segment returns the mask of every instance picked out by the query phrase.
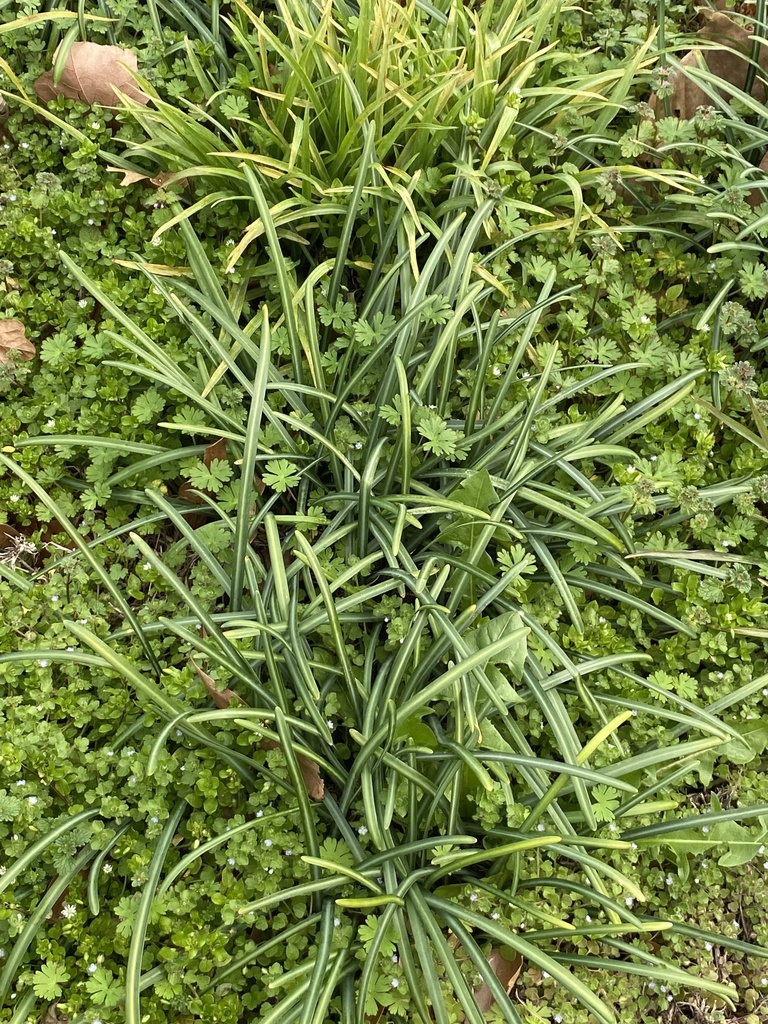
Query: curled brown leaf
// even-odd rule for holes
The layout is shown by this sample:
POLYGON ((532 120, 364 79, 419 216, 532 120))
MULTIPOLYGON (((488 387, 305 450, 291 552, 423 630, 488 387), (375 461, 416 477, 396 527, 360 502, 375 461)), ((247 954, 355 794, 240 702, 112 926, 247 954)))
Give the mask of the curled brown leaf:
POLYGON ((117 107, 120 103, 120 93, 145 106, 149 101, 149 97, 142 93, 133 76, 138 68, 136 55, 130 50, 119 47, 89 42, 75 42, 71 47, 58 83, 54 83, 53 70, 49 70, 39 77, 34 84, 35 92, 40 100, 46 103, 60 95, 92 105, 97 104, 107 107, 117 107))
POLYGON ((36 351, 31 341, 27 338, 24 324, 20 321, 15 319, 0 320, 0 363, 14 362, 18 358, 29 360, 35 357, 36 351))
POLYGON ((205 686, 215 705, 220 709, 224 709, 229 708, 233 700, 242 705, 247 704, 236 692, 228 688, 223 690, 218 689, 213 678, 202 669, 192 660, 192 664, 198 676, 205 686))
MULTIPOLYGON (((500 949, 493 949, 487 957, 488 963, 507 992, 511 993, 522 970, 523 960, 521 956, 516 955, 513 960, 509 960, 505 957, 500 949)), ((484 983, 474 993, 475 999, 479 1009, 484 1014, 490 1010, 495 1001, 488 984, 484 983)))

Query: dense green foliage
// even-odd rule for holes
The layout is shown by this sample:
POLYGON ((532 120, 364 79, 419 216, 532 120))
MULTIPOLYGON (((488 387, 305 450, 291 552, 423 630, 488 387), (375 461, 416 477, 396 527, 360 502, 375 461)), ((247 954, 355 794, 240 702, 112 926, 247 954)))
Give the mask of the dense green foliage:
POLYGON ((518 1021, 761 1021, 768 1003, 765 847, 768 834, 765 613, 768 483, 766 270, 759 164, 768 136, 749 97, 720 98, 688 122, 664 115, 663 47, 685 51, 694 11, 682 5, 593 3, 587 12, 563 2, 347 5, 281 3, 256 16, 247 4, 170 3, 89 5, 2 34, 11 112, 2 140, 2 317, 22 320, 38 352, 34 361, 0 364, 3 438, 0 519, 20 533, 0 534, 0 675, 2 679, 0 1020, 40 1020, 52 1003, 73 1022, 437 1020, 482 1022, 470 992, 495 980, 485 960, 492 947, 524 959, 512 1000, 499 997, 486 1019, 518 1021), (134 47, 153 102, 113 114, 67 99, 36 108, 31 83, 76 36, 134 47), (116 167, 171 179, 123 185, 116 167), (324 800, 305 782, 310 761, 324 779, 324 800), (654 88, 663 100, 654 118, 645 101, 654 88))

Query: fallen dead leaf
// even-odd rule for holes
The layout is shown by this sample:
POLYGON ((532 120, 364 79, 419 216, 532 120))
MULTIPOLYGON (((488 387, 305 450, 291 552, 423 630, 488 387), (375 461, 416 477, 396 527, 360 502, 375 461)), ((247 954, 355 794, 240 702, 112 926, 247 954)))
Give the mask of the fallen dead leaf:
MULTIPOLYGON (((119 184, 123 187, 127 187, 135 183, 142 182, 146 182, 158 189, 166 187, 173 176, 173 172, 162 171, 153 176, 148 175, 141 172, 132 171, 110 166, 106 170, 117 173, 122 173, 123 177, 119 184)), ((182 189, 186 187, 189 179, 181 178, 172 183, 182 189)))
POLYGON ((137 57, 132 51, 124 48, 89 42, 75 42, 68 55, 58 85, 53 82, 53 70, 47 71, 36 80, 34 87, 38 98, 45 104, 60 95, 92 105, 97 104, 107 107, 117 107, 120 103, 119 92, 143 105, 149 103, 149 97, 142 93, 137 85, 131 72, 138 71, 137 57))
MULTIPOLYGON (((717 44, 716 48, 693 49, 682 58, 680 62, 683 68, 700 68, 702 60, 709 71, 735 88, 744 89, 752 46, 749 29, 740 25, 727 13, 704 8, 699 13, 701 26, 697 34, 704 41, 717 44)), ((671 73, 670 80, 673 90, 669 100, 669 109, 672 114, 682 119, 691 119, 699 107, 712 106, 711 99, 701 87, 681 70, 671 73)), ((764 103, 768 95, 763 79, 768 78, 768 44, 761 44, 758 53, 758 62, 763 74, 757 73, 751 92, 753 97, 764 103)), ((665 109, 664 102, 654 95, 649 103, 660 117, 665 109)), ((722 89, 721 94, 728 100, 728 94, 722 89)))
MULTIPOLYGON (((227 458, 227 439, 218 439, 206 447, 202 460, 207 469, 209 468, 214 460, 223 460, 227 458)), ((197 491, 189 482, 185 481, 179 489, 178 496, 181 500, 194 505, 201 505, 205 503, 203 499, 197 491)), ((194 530, 207 523, 206 517, 192 513, 182 516, 194 530)))
POLYGON ((36 351, 31 341, 27 338, 24 324, 17 319, 0 320, 0 363, 12 362, 17 358, 28 360, 34 358, 36 351))
POLYGON ((202 669, 192 660, 192 664, 196 671, 198 676, 205 686, 209 693, 215 705, 220 709, 225 709, 231 706, 232 699, 243 706, 247 703, 232 689, 219 690, 213 678, 202 669))
POLYGON ((49 1006, 41 1024, 68 1024, 69 1020, 68 1016, 59 1013, 57 1004, 54 1003, 49 1006))
MULTIPOLYGON (((488 956, 488 962, 499 980, 510 995, 520 974, 523 966, 523 958, 518 955, 511 961, 505 958, 499 949, 493 949, 488 956)), ((485 983, 473 993, 481 1013, 486 1014, 493 1005, 495 1001, 489 987, 485 983)))
MULTIPOLYGON (((297 753, 297 759, 300 771, 310 797, 315 800, 323 800, 325 791, 324 782, 321 776, 318 764, 304 755, 297 753)), ((242 705, 247 703, 232 689, 219 690, 213 678, 202 669, 192 660, 191 662, 198 676, 205 686, 214 703, 218 708, 223 709, 230 707, 233 700, 242 705)), ((277 749, 282 749, 279 742, 265 738, 260 741, 260 748, 266 751, 277 749)))
MULTIPOLYGON (((319 767, 316 762, 297 752, 297 759, 300 771, 310 797, 318 801, 323 800, 325 792, 324 781, 321 777, 319 767)), ((263 750, 281 749, 281 745, 275 741, 263 738, 260 745, 263 750)))

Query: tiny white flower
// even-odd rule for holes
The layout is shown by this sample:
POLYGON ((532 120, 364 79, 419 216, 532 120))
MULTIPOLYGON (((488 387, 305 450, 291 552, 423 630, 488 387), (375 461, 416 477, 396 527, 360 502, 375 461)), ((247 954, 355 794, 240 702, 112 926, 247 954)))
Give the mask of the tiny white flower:
POLYGON ((611 822, 608 826, 609 831, 614 832, 618 829, 615 823, 611 822))
POLYGON ((71 904, 64 904, 61 913, 62 917, 67 919, 71 919, 76 916, 77 910, 75 906, 71 904))
POLYGON ((546 831, 545 830, 545 826, 543 823, 539 823, 536 827, 537 831, 542 832, 546 831))
POLYGON ((106 874, 110 874, 113 870, 113 866, 110 862, 105 862, 102 867, 102 871, 106 874))
POLYGON ((366 826, 362 826, 357 829, 357 831, 360 836, 364 836, 368 834, 368 830, 366 826))
POLYGON ((150 821, 151 823, 155 824, 159 823, 159 818, 156 816, 151 816, 150 821))
POLYGON ((498 366, 494 366, 492 371, 493 375, 497 377, 501 375, 501 368, 498 366))
POLYGON ((128 781, 133 784, 136 783, 137 779, 135 775, 131 775, 128 781))
POLYGON ((657 461, 657 456, 655 455, 652 455, 651 454, 649 462, 650 460, 652 462, 657 461))
POLYGON ((336 926, 337 928, 341 926, 341 922, 340 918, 335 917, 333 923, 335 928, 336 926))
POLYGON ((101 126, 99 122, 94 120, 91 124, 93 129, 99 129, 101 126))
POLYGON ((179 737, 183 736, 183 730, 177 728, 175 732, 176 736, 179 737))
POLYGON ((632 908, 634 904, 634 898, 630 897, 626 897, 625 899, 625 903, 627 907, 632 908))
POLYGON ((363 446, 363 443, 358 441, 359 442, 356 442, 354 446, 356 450, 362 450, 363 446))
POLYGON ((235 268, 233 267, 231 267, 227 269, 227 274, 234 274, 235 270, 235 268))
POLYGON ((326 723, 329 729, 329 730, 333 731, 335 727, 333 720, 329 719, 328 719, 326 723))
POLYGON ((545 978, 550 978, 550 974, 548 972, 544 971, 543 970, 542 975, 545 978))
POLYGON ((268 848, 269 848, 273 845, 273 841, 270 839, 265 839, 264 842, 264 846, 268 848))
POLYGON ((92 974, 95 973, 98 969, 98 967, 96 963, 90 963, 87 968, 88 972, 92 974))
POLYGON ((761 845, 758 850, 758 854, 761 855, 765 852, 765 846, 763 845, 761 845))
POLYGON ((399 958, 397 954, 393 954, 391 960, 392 958, 392 963, 395 964, 399 963, 399 958))
POLYGON ((284 850, 284 855, 287 856, 292 856, 293 854, 293 849, 289 848, 284 850))
POLYGON ((394 988, 398 988, 399 986, 399 979, 395 978, 394 977, 391 981, 391 987, 394 988))
POLYGON ((661 985, 660 988, 660 990, 662 993, 666 993, 667 989, 667 987, 663 985, 661 985))
POLYGON ((491 916, 492 920, 497 920, 500 918, 500 914, 498 912, 494 912, 491 916))
POLYGON ((768 978, 764 977, 762 977, 760 981, 761 986, 764 986, 768 985, 768 978))
POLYGON ((634 465, 630 465, 626 467, 628 473, 634 473, 636 472, 636 468, 634 465))
POLYGON ((132 748, 127 748, 124 753, 128 756, 132 756, 135 752, 135 749, 131 747, 132 748))
POLYGON ((4 958, 5 957, 6 953, 4 948, 0 948, 0 958, 4 958))
POLYGON ((25 779, 21 779, 16 781, 16 786, 26 786, 27 783, 25 779))
POLYGON ((665 880, 666 886, 670 886, 674 884, 674 878, 670 875, 668 875, 665 880))
POLYGON ((48 666, 48 664, 49 664, 47 660, 43 659, 38 662, 39 666, 44 668, 48 666))
POLYGON ((668 1002, 670 1003, 674 1001, 674 997, 672 994, 668 994, 667 997, 666 996, 668 1002))
POLYGON ((630 844, 632 850, 637 850, 638 848, 637 844, 633 842, 630 844))
POLYGON ((700 880, 697 876, 694 880, 695 885, 700 883, 700 880))
POLYGON ((600 624, 605 624, 606 622, 606 618, 603 616, 599 616, 599 620, 598 620, 600 624))
POLYGON ((478 894, 474 892, 472 893, 471 893, 469 898, 471 902, 475 903, 478 899, 478 894))
POLYGON ((696 420, 700 420, 701 418, 701 414, 697 412, 696 411, 693 418, 696 420))
POLYGON ((87 223, 89 226, 93 226, 95 222, 92 218, 87 219, 87 223))
POLYGON ((724 677, 724 673, 723 672, 720 672, 716 673, 716 678, 721 679, 725 678, 724 677))
POLYGON ((264 810, 260 810, 256 812, 256 818, 260 818, 263 817, 264 812, 262 811, 264 810))
POLYGON ((60 599, 59 595, 54 595, 50 598, 53 603, 57 603, 60 599))
POLYGON ((706 826, 706 825, 702 827, 702 832, 706 834, 707 833, 710 831, 709 826, 706 826))
POLYGON ((14 194, 10 194, 9 197, 8 196, 10 202, 15 202, 17 198, 18 197, 14 194))
POLYGON ((66 649, 67 652, 72 652, 74 651, 74 647, 70 646, 69 645, 66 649))
MULTIPOLYGON (((103 199, 99 199, 98 202, 98 204, 102 206, 105 205, 105 201, 103 199)), ((93 1023, 95 1024, 95 1022, 93 1023)))
POLYGON ((18 494, 11 494, 9 500, 13 502, 16 502, 22 499, 20 497, 18 494))
POLYGON ((38 797, 33 795, 28 797, 28 802, 32 805, 34 805, 38 803, 38 797))
POLYGON ((142 564, 142 569, 146 571, 151 570, 152 566, 150 562, 146 562, 142 564))
POLYGON ((710 952, 713 950, 713 944, 710 942, 706 942, 705 945, 705 949, 710 952))
POLYGON ((228 247, 234 246, 235 243, 233 239, 227 239, 226 243, 224 244, 228 247))
POLYGON ((235 866, 237 860, 233 857, 229 857, 227 860, 228 865, 233 866, 235 866))
POLYGON ((83 298, 83 299, 78 300, 78 306, 81 308, 85 308, 87 305, 87 300, 83 298))
POLYGON ((590 915, 588 913, 585 917, 585 921, 588 923, 592 923, 592 919, 590 915))
POLYGON ((646 315, 642 315, 644 316, 641 316, 641 323, 646 324, 650 323, 650 317, 646 315))

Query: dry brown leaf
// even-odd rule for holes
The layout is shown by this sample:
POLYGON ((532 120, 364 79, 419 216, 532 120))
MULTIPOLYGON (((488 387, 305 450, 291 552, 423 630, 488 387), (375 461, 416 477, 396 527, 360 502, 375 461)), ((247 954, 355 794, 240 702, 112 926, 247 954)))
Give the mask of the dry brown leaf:
MULTIPOLYGON (((214 460, 223 460, 227 458, 227 439, 219 439, 207 446, 204 452, 202 461, 208 469, 214 460)), ((185 481, 179 489, 178 496, 181 500, 191 504, 198 505, 205 504, 204 500, 197 491, 190 483, 185 481)), ((197 529, 208 521, 205 517, 192 513, 182 515, 193 529, 197 529)))
POLYGON ((26 337, 25 326, 21 321, 14 319, 0 320, 0 363, 12 362, 18 358, 29 360, 35 357, 36 351, 31 341, 26 337))
MULTIPOLYGON (((680 61, 683 68, 699 68, 702 58, 707 69, 735 88, 744 89, 752 46, 749 30, 738 24, 726 13, 703 8, 700 12, 701 27, 697 34, 703 40, 720 45, 716 48, 703 50, 695 49, 686 54, 680 61)), ((683 119, 691 119, 699 107, 712 106, 711 99, 697 83, 680 71, 670 74, 670 82, 674 90, 669 100, 670 113, 683 119)), ((757 60, 764 75, 757 74, 752 89, 752 96, 764 103, 766 99, 766 87, 760 79, 768 76, 768 45, 761 44, 757 60)), ((665 104, 654 95, 651 99, 651 107, 662 117, 665 104)), ((728 93, 721 91, 724 98, 728 99, 728 93)))
MULTIPOLYGON (((324 798, 325 791, 324 782, 320 774, 319 766, 312 760, 297 752, 297 759, 300 771, 309 795, 312 799, 320 801, 324 798)), ((281 749, 281 745, 275 741, 263 738, 260 745, 264 750, 281 749)))
POLYGON ((58 1007, 56 1003, 54 1003, 49 1006, 41 1024, 68 1024, 70 1018, 65 1015, 58 1012, 58 1007))
MULTIPOLYGON (((122 173, 123 177, 119 184, 124 188, 138 182, 146 182, 158 189, 166 187, 169 181, 173 176, 173 172, 162 171, 154 176, 147 175, 141 172, 132 171, 110 166, 106 170, 118 173, 122 173)), ((183 178, 175 180, 174 185, 180 188, 185 188, 189 182, 186 178, 183 178)))
POLYGON ((75 42, 68 55, 59 83, 53 83, 53 70, 46 71, 33 85, 38 98, 45 104, 60 95, 92 105, 97 104, 107 107, 117 107, 121 102, 116 90, 143 105, 149 103, 149 97, 141 92, 130 72, 136 72, 138 67, 136 55, 130 50, 119 47, 89 42, 75 42))
MULTIPOLYGON (((513 989, 523 967, 523 958, 518 955, 511 961, 505 958, 499 949, 493 949, 488 956, 488 962, 499 980, 509 995, 513 989)), ((480 1012, 484 1014, 488 1012, 495 1002, 494 998, 488 986, 484 982, 481 987, 473 992, 480 1012)))
POLYGON ((15 545, 20 541, 26 540, 26 536, 8 524, 0 523, 0 551, 15 545))
POLYGON ((215 705, 220 709, 224 709, 229 708, 232 700, 242 705, 247 704, 236 692, 230 689, 220 690, 218 689, 214 680, 192 660, 192 664, 201 680, 208 691, 215 705))

